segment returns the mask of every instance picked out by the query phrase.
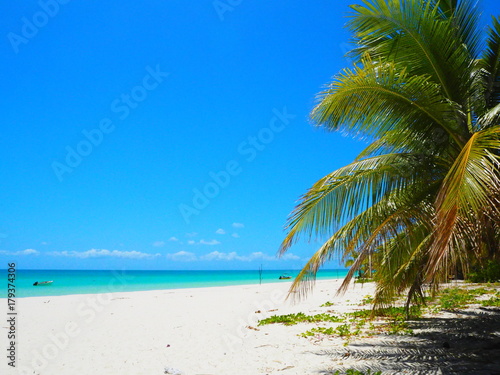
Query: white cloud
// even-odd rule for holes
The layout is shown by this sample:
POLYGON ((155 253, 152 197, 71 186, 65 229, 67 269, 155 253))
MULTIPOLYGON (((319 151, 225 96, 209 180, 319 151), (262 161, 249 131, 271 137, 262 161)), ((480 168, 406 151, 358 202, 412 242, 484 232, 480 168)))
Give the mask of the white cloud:
POLYGON ((207 245, 211 246, 220 244, 221 242, 218 241, 214 239, 209 241, 206 241, 202 239, 199 243, 202 245, 207 245))
POLYGON ((220 228, 214 233, 222 235, 226 234, 226 231, 224 229, 220 228))
POLYGON ((172 254, 167 254, 167 259, 169 259, 173 261, 193 261, 197 260, 197 259, 196 255, 190 252, 184 251, 179 251, 179 252, 172 254))
POLYGON ((231 225, 235 228, 244 228, 244 224, 240 223, 236 223, 236 222, 231 225))
POLYGON ((287 260, 299 260, 300 258, 300 257, 294 254, 290 253, 286 253, 286 254, 280 257, 280 259, 287 260))
POLYGON ((276 257, 274 256, 270 256, 261 252, 255 252, 251 254, 250 254, 249 258, 250 262, 252 260, 259 259, 272 261, 276 260, 276 257))
POLYGON ((155 241, 152 245, 155 247, 161 247, 165 245, 165 242, 163 241, 155 241))
POLYGON ((40 253, 37 250, 33 249, 26 249, 22 251, 18 251, 13 254, 14 255, 36 255, 40 253))
POLYGON ((232 237, 237 238, 239 238, 240 237, 238 233, 234 233, 233 232, 232 237))
POLYGON ((179 241, 179 239, 175 237, 170 237, 168 241, 177 242, 179 241))
POLYGON ((37 250, 33 249, 25 249, 25 250, 13 252, 5 251, 0 251, 0 254, 12 256, 27 255, 36 255, 40 254, 37 250))
POLYGON ((124 251, 114 250, 112 251, 104 249, 92 249, 85 251, 81 252, 75 251, 69 251, 53 252, 49 255, 59 256, 74 257, 84 259, 88 258, 107 257, 127 258, 136 259, 140 259, 156 257, 161 254, 151 254, 142 252, 134 251, 124 251))
POLYGON ((43 245, 48 245, 48 242, 44 241, 40 243, 43 245))
POLYGON ((207 245, 209 246, 218 245, 222 243, 214 239, 208 241, 203 239, 198 242, 197 242, 193 240, 189 240, 188 243, 190 245, 207 245))
POLYGON ((228 261, 237 259, 238 261, 240 257, 239 257, 236 252, 226 253, 215 251, 201 257, 202 260, 223 260, 228 261))
MULTIPOLYGON (((276 261, 280 260, 287 261, 300 260, 300 257, 292 253, 288 253, 280 258, 266 254, 262 252, 254 252, 248 255, 240 255, 234 251, 229 253, 214 251, 204 255, 198 256, 191 252, 185 251, 179 251, 179 252, 166 255, 167 259, 174 261, 188 262, 199 261, 234 261, 249 262, 257 260, 272 261, 276 261)), ((153 254, 136 251, 126 251, 99 249, 92 249, 90 250, 81 252, 75 251, 64 251, 47 253, 50 255, 57 256, 70 257, 82 259, 105 257, 110 257, 134 259, 143 259, 161 257, 160 253, 153 254)), ((12 256, 29 255, 38 255, 41 253, 34 249, 25 249, 25 250, 14 252, 0 251, 0 254, 12 256)), ((202 240, 200 242, 190 241, 194 244, 211 245, 220 244, 215 240, 208 241, 202 240)))
POLYGON ((26 250, 16 252, 16 255, 24 255, 39 254, 39 252, 37 250, 33 249, 24 249, 26 250))
POLYGON ((261 252, 255 252, 247 256, 243 256, 239 255, 235 252, 226 253, 222 252, 215 251, 200 257, 200 259, 209 261, 216 260, 230 261, 234 260, 248 262, 259 259, 271 261, 276 260, 276 258, 265 254, 261 252))

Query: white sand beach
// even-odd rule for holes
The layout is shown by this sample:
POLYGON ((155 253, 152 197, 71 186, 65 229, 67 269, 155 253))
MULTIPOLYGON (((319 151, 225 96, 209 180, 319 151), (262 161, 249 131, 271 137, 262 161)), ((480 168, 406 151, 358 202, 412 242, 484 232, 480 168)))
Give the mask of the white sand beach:
MULTIPOLYGON (((164 374, 166 369, 184 374, 312 374, 327 370, 332 361, 322 353, 322 346, 313 344, 307 339, 296 336, 313 323, 294 326, 272 325, 257 327, 258 320, 276 314, 286 314, 294 312, 319 313, 333 308, 344 309, 346 300, 355 301, 372 292, 373 286, 358 286, 342 297, 334 297, 340 280, 317 281, 315 290, 304 301, 294 304, 285 298, 291 282, 257 285, 114 293, 95 295, 76 295, 52 297, 37 297, 17 299, 18 315, 17 369, 12 369, 2 360, 2 374, 37 374, 41 375, 106 374, 120 375, 133 374, 164 374), (337 303, 332 307, 319 307, 327 301, 337 303)), ((6 326, 1 337, 6 347, 6 326)))
MULTIPOLYGON (((305 300, 295 304, 285 298, 291 282, 256 285, 134 292, 123 292, 94 295, 76 295, 53 297, 35 297, 18 299, 16 358, 16 369, 9 367, 5 358, 1 361, 0 374, 73 375, 126 375, 148 374, 218 375, 241 374, 255 375, 272 374, 333 374, 337 368, 365 368, 374 364, 385 370, 383 374, 413 374, 412 370, 426 369, 436 374, 443 374, 439 368, 465 368, 465 373, 493 374, 495 369, 500 368, 500 311, 477 308, 455 313, 442 313, 432 321, 425 319, 415 322, 415 336, 393 336, 387 334, 356 338, 345 347, 341 337, 302 337, 298 334, 317 326, 334 326, 341 323, 302 323, 290 326, 279 324, 258 326, 259 320, 270 316, 301 312, 312 315, 329 311, 337 315, 347 311, 367 309, 368 305, 360 306, 360 300, 374 292, 374 284, 353 284, 344 296, 335 296, 341 280, 317 281, 314 289, 305 300), (320 307, 327 301, 332 302, 327 306, 320 307)), ((2 347, 8 347, 6 324, 2 324, 2 347)))

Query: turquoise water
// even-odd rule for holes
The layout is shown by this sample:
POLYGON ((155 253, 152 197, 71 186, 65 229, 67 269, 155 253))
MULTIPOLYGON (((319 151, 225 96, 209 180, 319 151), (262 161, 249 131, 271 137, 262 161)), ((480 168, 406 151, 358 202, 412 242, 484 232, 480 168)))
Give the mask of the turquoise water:
MULTIPOLYGON (((259 284, 259 272, 255 270, 249 271, 245 270, 231 271, 134 271, 58 270, 16 270, 16 297, 49 296, 114 292, 138 291, 205 287, 253 284, 259 284), (33 286, 33 282, 53 280, 53 284, 33 286)), ((279 276, 285 274, 292 276, 292 278, 298 274, 299 270, 264 270, 262 274, 262 283, 281 282, 286 282, 291 280, 278 280, 279 276)), ((336 270, 323 270, 318 272, 317 279, 332 279, 343 278, 347 272, 344 268, 336 270)), ((0 291, 0 298, 7 298, 7 270, 0 270, 1 284, 5 285, 0 291)))

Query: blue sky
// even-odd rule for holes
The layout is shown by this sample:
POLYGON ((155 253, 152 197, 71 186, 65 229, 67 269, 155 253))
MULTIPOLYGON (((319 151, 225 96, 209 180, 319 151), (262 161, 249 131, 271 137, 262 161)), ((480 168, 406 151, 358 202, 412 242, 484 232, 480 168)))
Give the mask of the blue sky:
MULTIPOLYGON (((349 35, 344 27, 351 0, 275 1, 249 0, 147 1, 96 2, 46 0, 2 3, 0 12, 3 100, 0 145, 0 263, 16 261, 19 268, 80 269, 240 269, 301 267, 319 243, 298 243, 283 260, 274 257, 284 234, 283 226, 298 197, 317 179, 352 160, 364 145, 339 135, 314 129, 307 118, 317 94, 336 72, 350 64, 343 56, 348 48, 349 35)), ((483 2, 484 14, 498 13, 498 7, 493 0, 483 2)))

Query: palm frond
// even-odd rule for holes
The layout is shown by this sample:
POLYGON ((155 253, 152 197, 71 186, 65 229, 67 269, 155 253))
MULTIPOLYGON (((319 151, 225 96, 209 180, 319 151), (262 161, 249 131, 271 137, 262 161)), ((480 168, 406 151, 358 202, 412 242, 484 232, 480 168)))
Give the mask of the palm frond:
POLYGON ((430 82, 428 76, 409 76, 405 70, 400 70, 394 63, 376 64, 368 58, 363 61, 363 67, 355 67, 354 70, 347 69, 334 80, 327 89, 318 95, 319 103, 313 110, 311 116, 317 124, 331 130, 339 130, 353 134, 361 138, 378 139, 387 132, 395 129, 406 130, 402 135, 406 135, 405 139, 400 140, 401 145, 406 140, 423 133, 428 132, 435 128, 440 128, 450 136, 461 149, 464 143, 461 137, 466 135, 458 133, 454 118, 458 107, 442 96, 439 86, 430 82))
POLYGON ((461 105, 464 103, 469 85, 471 65, 475 58, 480 40, 477 27, 478 11, 466 2, 461 2, 449 20, 442 20, 439 5, 432 1, 405 1, 363 0, 364 6, 352 6, 354 13, 348 26, 355 32, 355 40, 358 46, 354 55, 359 60, 364 53, 368 53, 376 61, 391 61, 408 70, 411 75, 429 75, 432 82, 438 84, 446 98, 461 105))
MULTIPOLYGON (((299 298, 307 294, 314 282, 315 276, 320 267, 327 261, 332 259, 337 255, 347 256, 352 250, 357 249, 358 255, 339 289, 339 293, 345 291, 353 276, 367 256, 379 249, 387 246, 391 239, 398 237, 403 233, 406 237, 415 225, 425 227, 430 231, 430 225, 433 215, 432 201, 426 203, 425 198, 432 196, 439 186, 440 182, 425 185, 418 183, 419 188, 409 187, 404 190, 395 190, 348 222, 334 233, 314 254, 296 278, 289 293, 299 293, 294 296, 299 298), (421 205, 427 205, 426 209, 421 205)), ((390 272, 395 273, 400 266, 395 266, 390 272)))
POLYGON ((303 197, 290 216, 286 227, 288 232, 278 252, 282 254, 298 240, 299 236, 305 234, 310 240, 312 236, 320 237, 329 235, 339 229, 339 224, 346 222, 365 210, 373 204, 379 201, 388 193, 412 185, 415 179, 422 178, 415 172, 412 177, 410 171, 419 169, 419 173, 426 173, 424 169, 414 166, 415 159, 405 154, 390 154, 376 156, 352 163, 345 167, 339 169, 319 180, 303 197))
POLYGON ((482 57, 480 66, 487 72, 486 102, 489 109, 500 104, 500 18, 496 17, 492 17, 492 24, 489 28, 488 32, 487 47, 482 57))
POLYGON ((429 262, 427 268, 427 279, 431 280, 437 276, 449 254, 457 247, 467 234, 464 230, 457 231, 461 216, 466 221, 472 222, 485 207, 500 209, 492 191, 497 192, 500 186, 499 161, 499 156, 492 152, 500 149, 500 127, 495 127, 474 134, 461 152, 444 180, 436 201, 436 215, 435 238, 429 254, 429 262))

